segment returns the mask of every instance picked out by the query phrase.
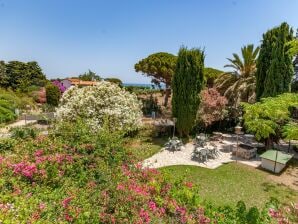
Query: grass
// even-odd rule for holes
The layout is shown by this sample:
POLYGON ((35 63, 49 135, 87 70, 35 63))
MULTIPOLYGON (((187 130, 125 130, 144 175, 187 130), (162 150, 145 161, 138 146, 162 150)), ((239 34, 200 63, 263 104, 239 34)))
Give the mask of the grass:
POLYGON ((162 138, 158 138, 154 137, 154 132, 151 126, 145 126, 136 136, 129 138, 126 139, 126 144, 127 148, 129 148, 136 157, 137 161, 142 161, 145 159, 150 157, 161 150, 161 149, 168 139, 167 137, 162 138))
MULTIPOLYGON (((262 207, 269 201, 271 197, 278 199, 282 203, 287 203, 298 200, 298 192, 275 182, 269 179, 269 173, 242 164, 230 163, 213 170, 194 166, 174 166, 161 168, 160 170, 168 175, 173 180, 181 178, 185 178, 186 181, 190 181, 198 185, 201 191, 201 197, 203 200, 210 201, 219 206, 226 205, 236 205, 237 202, 241 200, 245 202, 249 206, 255 206, 262 207)), ((134 137, 126 139, 126 146, 129 148, 139 161, 141 161, 151 156, 160 151, 160 150, 168 139, 169 138, 155 138, 151 127, 147 126, 134 137)))
POLYGON ((162 168, 161 171, 165 173, 174 179, 184 177, 187 181, 191 181, 199 186, 201 190, 201 196, 203 200, 212 202, 218 206, 227 205, 235 206, 237 202, 241 200, 245 202, 249 206, 254 206, 261 207, 265 205, 265 203, 269 201, 271 197, 278 199, 281 202, 285 204, 298 200, 298 192, 284 186, 271 181, 267 178, 268 174, 264 171, 253 168, 242 164, 230 163, 231 164, 226 164, 214 170, 199 167, 189 166, 175 166, 162 168))

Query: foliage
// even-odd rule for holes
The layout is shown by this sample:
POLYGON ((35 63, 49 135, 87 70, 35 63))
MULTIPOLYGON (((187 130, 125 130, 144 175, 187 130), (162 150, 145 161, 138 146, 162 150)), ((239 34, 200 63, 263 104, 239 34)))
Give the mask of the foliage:
POLYGON ((101 81, 102 79, 101 77, 94 72, 92 72, 89 68, 88 72, 86 72, 83 74, 79 75, 79 77, 77 77, 81 80, 86 81, 101 81))
POLYGON ((298 39, 295 39, 290 41, 285 45, 287 45, 289 54, 292 56, 294 56, 298 54, 298 39))
POLYGON ((6 64, 5 63, 5 68, 7 79, 7 83, 0 87, 8 88, 12 88, 14 90, 18 90, 22 92, 29 92, 31 86, 44 86, 46 82, 46 78, 42 71, 37 62, 27 62, 11 61, 6 64))
POLYGON ((206 83, 208 87, 213 87, 215 79, 219 77, 220 75, 224 73, 224 72, 217 69, 211 68, 212 67, 208 67, 204 68, 204 78, 206 83))
POLYGON ((152 115, 150 114, 154 111, 158 113, 162 112, 161 111, 161 109, 159 105, 158 106, 158 101, 156 97, 154 99, 153 94, 150 94, 149 99, 148 97, 142 98, 141 98, 143 106, 142 105, 142 110, 144 115, 152 115))
POLYGON ((294 73, 293 72, 292 57, 289 52, 290 47, 286 44, 293 39, 293 31, 287 23, 283 23, 278 27, 276 27, 270 30, 263 34, 263 38, 261 46, 260 53, 257 63, 256 82, 256 97, 258 101, 261 97, 275 96, 285 92, 289 92, 290 84, 294 73))
POLYGON ((163 105, 167 106, 168 100, 168 98, 170 94, 170 89, 172 78, 173 75, 175 70, 177 57, 169 53, 161 52, 157 53, 155 53, 150 55, 146 58, 141 60, 137 63, 135 65, 135 70, 136 72, 140 72, 147 76, 151 77, 153 83, 159 85, 162 83, 164 83, 166 87, 165 101, 163 105))
POLYGON ((9 80, 8 76, 6 72, 6 66, 4 61, 0 61, 0 85, 1 87, 5 87, 8 86, 9 80))
POLYGON ((141 112, 141 105, 136 96, 109 82, 101 81, 95 86, 90 86, 82 88, 74 87, 69 88, 63 95, 61 99, 59 108, 57 110, 57 121, 74 121, 78 119, 82 119, 95 131, 101 129, 105 120, 109 121, 110 129, 113 130, 122 130, 128 132, 137 129, 140 125, 142 113, 141 112))
POLYGON ((53 84, 48 84, 46 87, 46 100, 47 104, 55 106, 58 106, 60 97, 61 97, 61 92, 57 86, 53 84))
POLYGON ((20 139, 35 138, 37 135, 37 130, 35 128, 29 127, 15 127, 10 130, 11 134, 11 137, 14 139, 20 139))
POLYGON ((256 60, 258 56, 259 51, 259 47, 258 46, 255 50, 253 44, 248 45, 241 48, 241 52, 243 59, 243 60, 240 58, 238 54, 234 53, 233 55, 233 59, 228 58, 231 64, 224 65, 226 66, 224 67, 229 67, 234 69, 233 73, 237 76, 241 76, 246 77, 250 76, 255 73, 256 69, 256 60))
POLYGON ((129 85, 124 87, 128 92, 133 93, 137 95, 141 95, 143 94, 147 95, 148 94, 159 93, 162 91, 159 89, 152 88, 145 86, 137 86, 129 85))
POLYGON ((198 121, 203 123, 205 127, 212 124, 213 122, 221 120, 224 118, 225 107, 227 103, 227 99, 223 96, 221 96, 219 92, 214 88, 207 88, 202 91, 200 95, 201 95, 201 101, 197 115, 197 119, 198 121))
POLYGON ((116 78, 105 78, 104 80, 115 84, 119 86, 120 87, 124 86, 123 85, 122 81, 120 79, 116 78))
POLYGON ((199 94, 203 86, 204 76, 203 77, 204 65, 204 52, 199 49, 193 49, 189 50, 183 46, 179 51, 175 73, 173 77, 172 86, 173 93, 172 104, 172 112, 173 116, 177 118, 177 129, 181 135, 186 135, 187 137, 194 124, 196 118, 196 114, 200 103, 199 94))
POLYGON ((220 91, 221 94, 228 98, 229 104, 235 106, 239 106, 240 102, 246 102, 253 103, 255 100, 255 77, 254 75, 256 71, 256 60, 258 56, 259 51, 258 47, 254 49, 254 45, 250 44, 241 48, 242 60, 239 55, 235 53, 233 55, 233 59, 227 59, 232 63, 224 66, 229 67, 235 70, 232 72, 225 73, 218 77, 215 83, 216 88, 220 91))
POLYGON ((17 116, 14 111, 15 108, 13 106, 10 102, 4 100, 0 100, 0 123, 3 123, 15 120, 17 117, 17 116))
POLYGON ((23 109, 28 105, 33 105, 32 99, 26 96, 19 94, 17 94, 12 91, 8 90, 0 89, 0 123, 9 122, 14 120, 17 118, 17 114, 15 114, 15 110, 18 108, 19 109, 23 109))
POLYGON ((292 82, 291 88, 291 92, 298 93, 298 80, 296 80, 292 82))
POLYGON ((0 139, 0 152, 9 151, 13 149, 17 143, 15 139, 7 138, 2 138, 4 139, 0 139))
POLYGON ((283 135, 286 139, 291 140, 298 140, 298 124, 293 122, 290 122, 284 126, 283 129, 283 135))
MULTIPOLYGON (((255 134, 257 140, 261 140, 266 141, 273 138, 278 139, 281 137, 282 127, 290 121, 290 113, 289 109, 298 105, 298 94, 291 93, 293 94, 286 93, 275 97, 270 97, 261 99, 261 102, 256 103, 252 105, 248 104, 244 104, 244 112, 245 110, 244 119, 244 123, 248 131, 249 131, 255 134)), ((270 141, 266 146, 272 146, 270 141)))
POLYGON ((220 207, 215 206, 210 203, 204 204, 201 199, 198 186, 181 178, 174 180, 169 176, 154 169, 144 169, 133 160, 134 156, 122 144, 122 135, 111 131, 105 126, 96 136, 83 121, 65 124, 65 132, 55 132, 49 136, 39 136, 35 139, 30 139, 18 142, 11 150, 9 154, 0 152, 0 187, 1 192, 0 199, 0 219, 5 223, 120 223, 216 223, 220 224, 232 223, 241 218, 246 223, 254 219, 256 213, 260 214, 256 223, 272 223, 272 218, 267 214, 268 208, 261 210, 253 209, 241 210, 238 205, 236 208, 228 206, 220 207))

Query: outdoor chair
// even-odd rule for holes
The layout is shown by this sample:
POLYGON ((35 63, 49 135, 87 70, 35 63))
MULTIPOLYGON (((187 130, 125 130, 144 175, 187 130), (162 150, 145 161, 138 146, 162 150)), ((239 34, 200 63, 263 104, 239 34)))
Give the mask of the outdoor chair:
POLYGON ((208 151, 205 149, 201 149, 203 150, 200 150, 201 159, 204 160, 204 158, 206 162, 208 159, 208 151))
POLYGON ((181 142, 177 137, 173 137, 172 139, 168 139, 170 140, 164 145, 167 150, 172 151, 181 151, 181 150, 183 146, 182 140, 181 142))
POLYGON ((214 156, 217 157, 218 156, 219 150, 217 149, 217 145, 213 143, 210 143, 210 144, 213 148, 211 151, 214 156))

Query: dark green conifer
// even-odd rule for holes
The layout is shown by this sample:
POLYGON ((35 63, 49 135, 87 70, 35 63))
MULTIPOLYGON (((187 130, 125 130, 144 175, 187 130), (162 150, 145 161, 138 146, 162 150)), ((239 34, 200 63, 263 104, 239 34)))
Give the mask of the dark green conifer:
POLYGON ((288 50, 287 43, 293 39, 293 31, 287 23, 283 23, 278 27, 276 27, 270 30, 263 34, 263 38, 260 52, 259 57, 257 62, 256 83, 256 96, 258 101, 262 97, 275 96, 282 93, 290 91, 290 84, 293 77, 293 71, 292 58, 288 50))
POLYGON ((190 131, 194 127, 198 107, 200 102, 199 94, 204 84, 204 73, 203 75, 204 67, 204 51, 197 49, 191 49, 189 50, 185 47, 181 47, 178 54, 176 69, 173 77, 172 84, 173 97, 172 100, 172 108, 173 116, 177 118, 176 126, 178 131, 180 135, 188 136, 190 131))

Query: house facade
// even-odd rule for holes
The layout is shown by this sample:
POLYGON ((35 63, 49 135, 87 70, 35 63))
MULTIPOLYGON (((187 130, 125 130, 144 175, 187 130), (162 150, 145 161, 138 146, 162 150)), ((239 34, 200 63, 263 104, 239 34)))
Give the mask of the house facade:
POLYGON ((61 82, 63 86, 67 89, 72 86, 82 86, 80 87, 89 86, 93 86, 97 84, 99 82, 95 81, 85 81, 75 78, 69 78, 67 79, 61 81, 61 82))

